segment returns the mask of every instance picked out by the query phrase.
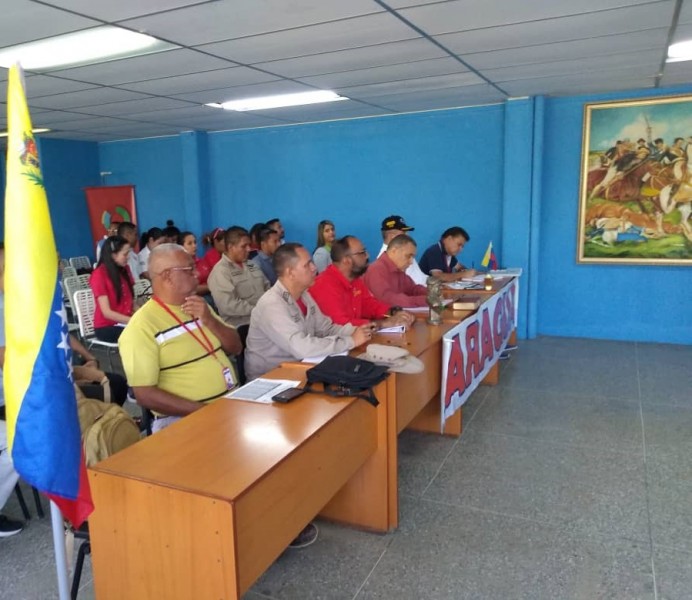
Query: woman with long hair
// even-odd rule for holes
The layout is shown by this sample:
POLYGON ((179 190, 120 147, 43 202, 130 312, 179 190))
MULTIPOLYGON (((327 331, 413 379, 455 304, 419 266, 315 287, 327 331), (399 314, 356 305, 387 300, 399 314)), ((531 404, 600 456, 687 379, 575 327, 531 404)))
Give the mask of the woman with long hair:
POLYGON ((331 257, 331 245, 334 241, 336 237, 335 227, 333 222, 329 220, 323 220, 318 223, 317 230, 317 241, 316 248, 313 254, 313 261, 319 273, 323 272, 332 262, 331 257))
POLYGON ((90 277, 89 284, 94 294, 95 302, 94 324, 96 337, 103 341, 116 343, 123 330, 123 325, 129 322, 134 310, 133 278, 128 266, 128 257, 132 247, 123 237, 117 236, 108 237, 103 246, 98 265, 90 277))

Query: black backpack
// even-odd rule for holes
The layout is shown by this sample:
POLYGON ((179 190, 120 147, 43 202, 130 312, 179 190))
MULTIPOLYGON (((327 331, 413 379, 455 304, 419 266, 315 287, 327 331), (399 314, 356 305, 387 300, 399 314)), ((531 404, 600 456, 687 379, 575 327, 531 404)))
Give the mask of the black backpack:
POLYGON ((309 392, 321 393, 321 391, 311 389, 313 384, 320 383, 324 385, 324 393, 334 396, 355 396, 366 400, 374 406, 380 404, 373 393, 372 388, 385 379, 388 375, 388 367, 374 364, 374 363, 349 356, 328 356, 323 361, 306 371, 307 381, 305 390, 309 392))

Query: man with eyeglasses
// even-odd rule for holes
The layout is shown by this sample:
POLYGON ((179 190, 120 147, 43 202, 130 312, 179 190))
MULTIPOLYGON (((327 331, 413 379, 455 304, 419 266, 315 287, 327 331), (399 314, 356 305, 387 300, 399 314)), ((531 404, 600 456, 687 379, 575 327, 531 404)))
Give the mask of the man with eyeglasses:
POLYGON ((369 266, 369 255, 362 242, 354 236, 346 236, 332 243, 331 254, 332 264, 318 276, 313 286, 309 289, 309 293, 317 303, 323 313, 331 318, 334 323, 360 325, 371 323, 378 329, 400 325, 410 326, 415 319, 414 315, 405 312, 399 307, 377 300, 367 288, 362 278, 369 266))
POLYGON ((167 243, 153 249, 149 259, 149 268, 154 296, 132 317, 119 339, 119 349, 128 382, 132 387, 138 404, 154 413, 153 432, 159 431, 182 417, 203 407, 206 402, 221 397, 237 384, 237 375, 226 354, 238 355, 243 349, 237 330, 225 324, 195 292, 198 280, 193 258, 180 245, 167 243))

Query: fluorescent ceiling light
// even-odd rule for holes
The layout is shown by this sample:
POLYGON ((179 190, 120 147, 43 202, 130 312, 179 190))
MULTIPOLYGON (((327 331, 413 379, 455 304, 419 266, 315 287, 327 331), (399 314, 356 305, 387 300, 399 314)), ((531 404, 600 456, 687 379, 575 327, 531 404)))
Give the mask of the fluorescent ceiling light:
POLYGON ((316 91, 250 98, 222 103, 210 103, 205 105, 211 107, 237 111, 250 111, 285 107, 306 105, 345 100, 349 99, 339 95, 332 91, 324 90, 316 91))
POLYGON ((8 68, 18 61, 25 70, 38 71, 90 64, 151 53, 178 47, 150 36, 113 26, 103 26, 9 47, 0 50, 0 66, 8 68))
POLYGON ((692 41, 689 40, 669 45, 667 62, 679 62, 692 60, 692 41))
MULTIPOLYGON (((52 129, 44 128, 35 128, 31 130, 34 133, 44 133, 52 131, 50 130, 52 129)), ((3 131, 1 132, 0 133, 0 138, 4 138, 8 136, 8 132, 7 131, 3 131)))

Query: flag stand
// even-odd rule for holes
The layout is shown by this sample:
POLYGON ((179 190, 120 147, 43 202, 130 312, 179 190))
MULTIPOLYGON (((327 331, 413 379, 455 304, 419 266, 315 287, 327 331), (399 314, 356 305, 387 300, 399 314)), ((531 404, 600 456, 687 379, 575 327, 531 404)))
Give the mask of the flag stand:
POLYGON ((63 518, 61 511, 53 501, 50 502, 53 540, 55 554, 59 596, 59 600, 70 600, 69 572, 67 562, 63 518))

